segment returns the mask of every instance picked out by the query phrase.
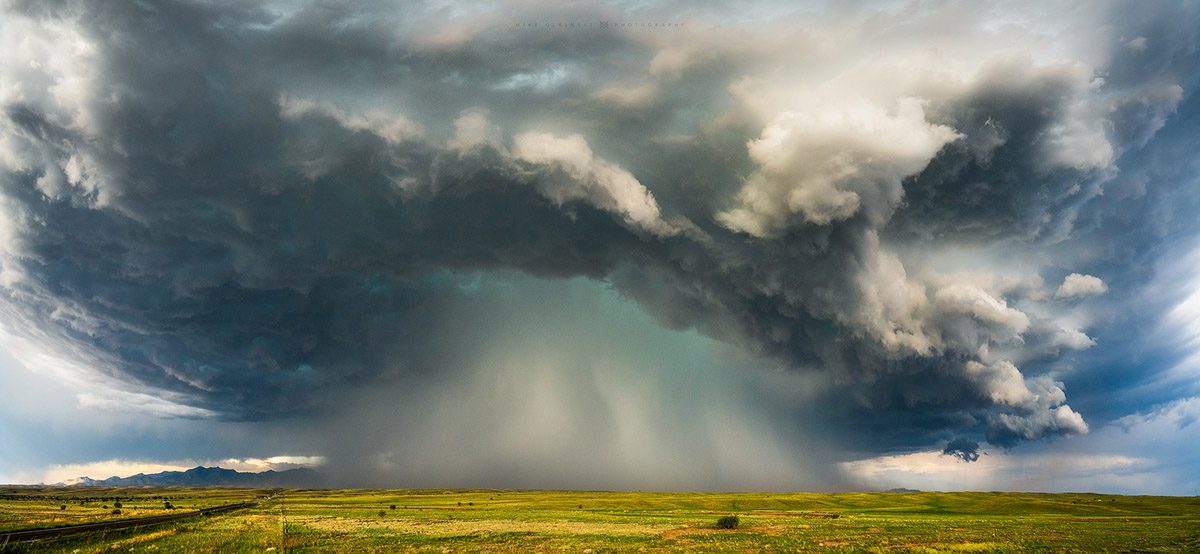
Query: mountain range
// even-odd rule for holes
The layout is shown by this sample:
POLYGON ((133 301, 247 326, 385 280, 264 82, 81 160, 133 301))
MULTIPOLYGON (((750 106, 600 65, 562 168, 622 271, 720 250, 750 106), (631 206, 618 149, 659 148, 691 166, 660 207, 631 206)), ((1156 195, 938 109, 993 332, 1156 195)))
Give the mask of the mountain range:
POLYGON ((325 479, 323 474, 308 468, 300 468, 281 471, 244 472, 218 467, 206 467, 198 466, 184 471, 165 471, 153 474, 140 473, 127 477, 111 477, 104 479, 95 479, 88 477, 80 477, 58 484, 64 486, 153 486, 157 487, 176 486, 199 487, 244 487, 248 488, 283 487, 313 488, 323 486, 325 479))

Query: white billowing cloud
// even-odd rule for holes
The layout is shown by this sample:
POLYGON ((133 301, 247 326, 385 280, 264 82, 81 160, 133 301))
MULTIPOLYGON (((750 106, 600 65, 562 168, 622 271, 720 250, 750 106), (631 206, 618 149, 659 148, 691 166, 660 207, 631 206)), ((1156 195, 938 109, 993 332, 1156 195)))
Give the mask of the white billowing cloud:
POLYGON ((1088 433, 1088 426, 1081 416, 1066 404, 1066 397, 1061 384, 1046 377, 1040 377, 1027 382, 1016 366, 1006 359, 984 364, 973 360, 967 362, 964 367, 965 376, 978 385, 982 391, 989 395, 989 400, 998 405, 1012 407, 1015 411, 995 413, 989 417, 992 429, 1007 441, 1015 437, 1025 440, 1034 440, 1047 436, 1059 435, 1070 436, 1088 433))
POLYGON ((961 284, 953 284, 939 289, 935 295, 935 304, 943 313, 965 315, 985 323, 989 323, 1010 331, 1014 336, 1022 334, 1029 328, 1030 322, 1029 317, 1022 311, 1009 307, 1005 301, 990 294, 979 287, 961 284))
POLYGON ((955 285, 976 287, 997 298, 1020 298, 1036 301, 1045 300, 1044 279, 1029 268, 1031 262, 1018 257, 1019 253, 1005 252, 1005 267, 994 267, 994 253, 960 252, 952 248, 945 251, 933 250, 922 253, 914 263, 921 269, 921 275, 935 290, 955 285))
POLYGON ((1096 345, 1096 341, 1081 331, 1062 329, 1054 337, 1052 341, 1052 345, 1064 347, 1076 350, 1083 350, 1096 345))
POLYGON ((1061 62, 1042 67, 1028 67, 1028 79, 1050 79, 1057 78, 1070 84, 1070 95, 1064 102, 1062 116, 1047 128, 1044 138, 1044 163, 1050 168, 1066 168, 1080 170, 1111 169, 1117 152, 1108 135, 1106 113, 1109 108, 1094 91, 1102 86, 1104 80, 1096 75, 1096 69, 1082 63, 1065 63, 1061 62))
POLYGON ((541 132, 528 132, 514 137, 513 155, 519 160, 534 164, 558 167, 569 176, 569 180, 540 181, 538 190, 543 196, 560 205, 573 200, 584 200, 602 209, 618 214, 628 223, 659 233, 668 233, 671 227, 662 220, 658 204, 654 197, 632 174, 615 164, 595 156, 585 139, 580 134, 561 137, 541 132))
POLYGON ((455 132, 453 137, 448 144, 450 149, 462 152, 484 146, 489 146, 504 152, 500 128, 490 122, 487 111, 480 109, 470 109, 462 112, 454 122, 455 132))
POLYGON ((834 100, 813 103, 798 111, 787 111, 778 115, 748 147, 751 158, 759 164, 759 170, 746 181, 738 195, 738 207, 717 216, 727 227, 757 236, 770 236, 784 227, 793 216, 800 215, 806 222, 822 225, 852 217, 865 207, 875 220, 885 220, 904 195, 900 180, 923 169, 942 146, 959 136, 949 127, 929 123, 926 119, 922 102, 914 98, 903 98, 889 108, 861 100, 834 100))
POLYGON ((994 414, 989 418, 994 432, 1002 432, 1024 440, 1034 440, 1049 436, 1059 435, 1068 436, 1086 434, 1090 429, 1082 417, 1065 403, 1066 398, 1061 384, 1046 377, 1039 377, 1031 381, 1030 395, 1023 398, 1017 407, 1021 408, 1022 413, 1002 413, 994 414))
MULTIPOLYGON (((106 94, 116 94, 107 89, 96 46, 77 27, 52 18, 33 20, 9 17, 4 23, 4 31, 0 35, 0 106, 20 107, 43 118, 47 124, 56 126, 86 141, 101 141, 118 154, 126 156, 119 137, 103 136, 103 111, 112 100, 106 94)), ((48 144, 37 139, 38 132, 28 133, 10 121, 0 134, 0 169, 39 174, 35 184, 46 197, 58 199, 72 196, 98 206, 108 205, 116 193, 112 185, 120 173, 104 164, 100 156, 86 149, 68 149, 65 144, 48 144)))
POLYGON ((981 385, 983 389, 989 393, 992 401, 998 404, 1013 406, 1025 405, 1034 399, 1034 394, 1026 385, 1022 374, 1012 363, 1006 360, 1002 360, 989 365, 974 361, 968 361, 965 366, 965 372, 967 376, 981 385))
POLYGON ((1096 295, 1106 292, 1108 289, 1107 285, 1098 277, 1076 273, 1072 273, 1066 277, 1061 285, 1057 290, 1055 294, 1055 298, 1063 298, 1096 295))
POLYGON ((854 276, 859 294, 851 323, 858 327, 866 328, 892 353, 927 355, 940 344, 935 338, 926 334, 922 325, 927 315, 927 301, 925 287, 920 283, 909 279, 903 263, 896 254, 881 248, 877 233, 870 231, 866 234, 864 263, 862 269, 854 276))

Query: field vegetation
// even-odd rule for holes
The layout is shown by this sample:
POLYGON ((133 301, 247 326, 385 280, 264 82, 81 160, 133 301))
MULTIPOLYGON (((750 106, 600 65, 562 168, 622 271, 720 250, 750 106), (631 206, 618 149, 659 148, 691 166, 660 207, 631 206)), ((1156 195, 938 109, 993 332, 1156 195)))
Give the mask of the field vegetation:
POLYGON ((259 499, 253 508, 148 527, 8 544, 5 551, 118 552, 320 552, 324 551, 529 552, 693 551, 697 552, 822 551, 905 552, 1200 552, 1200 498, 1063 494, 980 493, 749 493, 745 494, 464 490, 299 490, 193 489, 21 489, 0 489, 0 521, 6 530, 172 512, 163 505, 168 500, 177 506, 174 511, 259 499), (114 499, 121 499, 122 514, 111 514, 114 499))

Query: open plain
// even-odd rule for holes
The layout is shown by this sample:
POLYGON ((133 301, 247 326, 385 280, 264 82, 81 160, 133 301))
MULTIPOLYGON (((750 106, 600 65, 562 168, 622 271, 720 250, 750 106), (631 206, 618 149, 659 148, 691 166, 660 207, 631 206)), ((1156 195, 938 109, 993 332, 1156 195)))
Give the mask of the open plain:
POLYGON ((686 493, 476 490, 279 490, 172 488, 64 488, 16 487, 0 489, 0 532, 178 514, 239 502, 253 502, 249 508, 127 529, 83 533, 28 541, 0 541, 5 552, 375 552, 394 551, 443 552, 667 552, 835 551, 906 552, 1200 552, 1200 498, 1069 494, 981 493, 686 493), (717 519, 731 515, 739 517, 736 529, 718 528, 717 519))

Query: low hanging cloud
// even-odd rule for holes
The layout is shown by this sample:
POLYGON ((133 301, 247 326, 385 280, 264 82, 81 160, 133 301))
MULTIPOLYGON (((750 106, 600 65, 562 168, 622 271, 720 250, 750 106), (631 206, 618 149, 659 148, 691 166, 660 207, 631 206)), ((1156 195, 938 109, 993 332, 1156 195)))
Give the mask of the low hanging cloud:
POLYGON ((957 438, 947 443, 946 447, 943 449, 942 454, 954 457, 964 462, 975 462, 979 460, 980 455, 978 442, 962 438, 957 438))
MULTIPOLYGON (((692 329, 791 371, 818 371, 836 385, 820 400, 855 449, 926 447, 960 435, 1000 445, 1086 433, 1089 425, 1068 403, 1064 384, 1045 370, 1022 372, 1025 345, 1089 346, 1083 330, 1062 330, 1047 292, 956 279, 968 269, 943 252, 1018 253, 1003 260, 1026 283, 1038 283, 1050 250, 1070 239, 1081 210, 1118 171, 1114 158, 1147 142, 1194 86, 1196 69, 1163 52, 1160 65, 1095 54, 1097 47, 1130 51, 1120 39, 1143 31, 1119 27, 1079 38, 1060 28, 1048 38, 1057 57, 997 50, 1041 32, 1036 25, 1001 29, 966 13, 933 56, 919 27, 939 14, 915 14, 884 51, 863 24, 907 16, 868 10, 838 15, 816 26, 790 17, 762 29, 738 24, 713 35, 686 32, 671 39, 638 30, 590 29, 571 34, 512 27, 522 7, 476 12, 466 24, 440 12, 395 7, 327 8, 303 3, 284 11, 174 2, 157 8, 66 2, 51 8, 19 3, 7 6, 0 74, 0 211, 0 311, 6 331, 78 363, 129 393, 156 396, 218 418, 267 420, 328 412, 330 391, 451 372, 447 353, 472 348, 471 339, 447 336, 437 317, 481 300, 472 278, 510 270, 548 280, 579 276, 608 283, 667 328, 692 329), (836 30, 845 31, 854 48, 830 48, 836 30), (1154 74, 1105 80, 1140 67, 1154 74), (804 45, 806 56, 780 56, 804 45), (849 437, 877 435, 876 445, 849 437)), ((1054 297, 1104 293, 1099 278, 1071 273, 1054 297)), ((610 17, 609 8, 565 7, 575 17, 610 17)), ((1162 5, 1163 18, 1184 7, 1162 5)))

